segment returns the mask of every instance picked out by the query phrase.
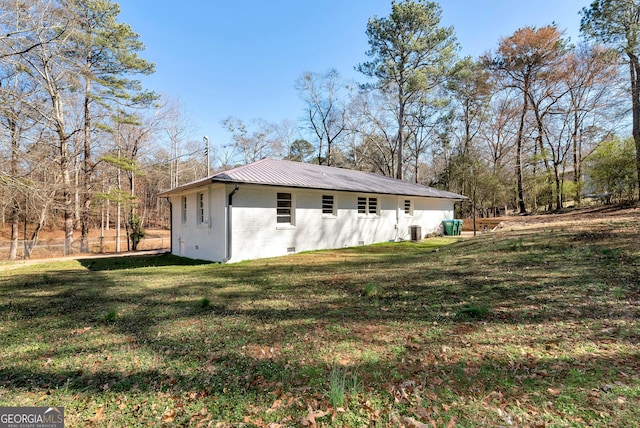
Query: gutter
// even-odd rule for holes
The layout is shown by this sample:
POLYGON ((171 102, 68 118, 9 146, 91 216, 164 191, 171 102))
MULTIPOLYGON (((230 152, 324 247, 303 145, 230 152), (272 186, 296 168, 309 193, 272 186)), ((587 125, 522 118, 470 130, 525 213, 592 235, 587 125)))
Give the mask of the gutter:
POLYGON ((228 195, 226 219, 226 231, 227 235, 226 244, 226 256, 222 262, 225 263, 231 259, 232 255, 232 216, 233 200, 233 196, 238 192, 239 188, 238 184, 235 184, 235 189, 228 195))

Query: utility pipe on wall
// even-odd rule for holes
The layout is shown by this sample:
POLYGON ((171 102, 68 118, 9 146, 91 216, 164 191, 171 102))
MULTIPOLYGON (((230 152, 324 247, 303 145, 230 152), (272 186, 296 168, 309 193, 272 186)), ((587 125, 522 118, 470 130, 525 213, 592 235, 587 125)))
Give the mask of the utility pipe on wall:
POLYGON ((232 218, 233 196, 239 191, 239 186, 235 183, 235 189, 228 195, 226 219, 226 238, 227 243, 226 248, 226 256, 223 261, 224 264, 231 259, 232 255, 232 218))

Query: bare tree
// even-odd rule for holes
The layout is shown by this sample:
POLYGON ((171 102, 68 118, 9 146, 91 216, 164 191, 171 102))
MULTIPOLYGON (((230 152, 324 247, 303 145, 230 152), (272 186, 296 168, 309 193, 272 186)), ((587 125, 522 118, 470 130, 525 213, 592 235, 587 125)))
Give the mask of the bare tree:
POLYGON ((292 149, 295 141, 301 140, 300 135, 300 131, 294 121, 286 119, 275 125, 275 137, 280 147, 279 150, 278 157, 282 157, 290 160, 292 156, 292 149))
POLYGON ((566 136, 571 140, 572 154, 574 193, 575 202, 579 205, 582 197, 582 162, 585 155, 583 149, 585 132, 582 132, 586 126, 593 126, 601 122, 600 118, 606 118, 610 117, 611 106, 615 105, 621 94, 611 89, 616 87, 615 82, 620 82, 622 77, 619 72, 615 59, 610 51, 601 48, 584 45, 580 45, 568 56, 564 66, 571 72, 563 73, 568 91, 568 100, 565 104, 566 121, 569 131, 566 136))
POLYGON ((25 141, 27 140, 26 132, 35 125, 32 113, 24 101, 33 95, 34 89, 27 80, 23 79, 19 71, 9 66, 4 68, 3 79, 0 79, 0 128, 4 137, 0 140, 8 142, 9 161, 8 174, 2 174, 2 184, 8 188, 10 212, 9 221, 11 230, 10 237, 9 260, 16 260, 17 254, 19 231, 20 198, 24 206, 24 192, 20 191, 21 176, 26 172, 24 166, 25 141))
POLYGON ((305 111, 305 122, 314 134, 317 140, 317 156, 318 164, 324 164, 331 166, 334 162, 333 155, 334 148, 342 134, 346 132, 347 128, 346 110, 344 96, 347 88, 336 70, 332 69, 324 74, 306 72, 296 81, 296 86, 306 104, 305 111))
POLYGON ((56 5, 51 2, 43 2, 39 0, 25 0, 21 1, 9 0, 0 0, 0 40, 0 59, 4 59, 25 54, 48 43, 53 43, 67 35, 66 29, 63 23, 47 20, 47 16, 56 5), (33 33, 43 33, 47 37, 33 38, 33 33), (23 19, 28 16, 32 18, 28 20, 23 19), (42 25, 50 25, 45 27, 42 25))
POLYGON ((532 87, 535 83, 552 76, 555 69, 549 64, 557 64, 558 58, 565 54, 565 42, 562 38, 562 34, 556 26, 546 26, 541 28, 525 27, 518 30, 511 36, 501 39, 495 56, 485 56, 484 60, 487 65, 491 67, 504 87, 515 89, 521 93, 522 103, 516 145, 516 161, 515 172, 517 180, 517 201, 520 212, 525 214, 526 208, 524 194, 522 163, 522 156, 526 130, 526 116, 530 109, 532 87))
POLYGON ((594 40, 616 50, 621 54, 621 58, 626 58, 628 67, 630 90, 627 96, 631 97, 632 129, 632 134, 635 144, 637 187, 638 198, 640 201, 640 3, 636 0, 593 0, 590 6, 582 9, 581 32, 594 40))
POLYGON ((55 8, 53 3, 33 1, 47 12, 23 17, 26 27, 35 29, 26 39, 37 46, 25 52, 14 51, 11 61, 19 61, 21 69, 43 93, 46 97, 46 103, 30 103, 30 107, 35 111, 55 135, 56 153, 55 161, 58 166, 58 174, 56 180, 61 183, 62 210, 64 219, 65 242, 64 251, 66 255, 72 252, 73 234, 73 193, 70 169, 71 160, 73 155, 69 150, 70 138, 79 130, 69 125, 69 106, 74 104, 68 100, 73 97, 78 86, 77 74, 67 54, 67 41, 71 35, 69 29, 69 17, 59 8, 55 8), (66 32, 60 35, 60 31, 66 32))
POLYGON ((187 155, 183 150, 183 146, 187 140, 189 140, 194 131, 190 118, 183 107, 178 100, 165 98, 163 106, 160 108, 162 120, 162 131, 169 138, 171 165, 170 171, 171 179, 171 188, 175 188, 181 184, 180 175, 180 166, 181 158, 187 155))
POLYGON ((514 97, 513 92, 507 91, 495 97, 490 107, 491 113, 485 126, 481 127, 481 132, 482 140, 486 146, 486 156, 494 173, 499 174, 504 174, 504 170, 511 162, 516 143, 517 129, 514 125, 519 115, 519 109, 520 107, 514 97))
POLYGON ((361 91, 352 101, 350 109, 351 113, 350 118, 351 122, 349 126, 355 130, 354 134, 356 138, 351 149, 354 164, 358 169, 374 171, 387 176, 394 176, 396 172, 397 151, 397 134, 393 131, 395 118, 393 111, 394 102, 388 94, 375 90, 361 91))
POLYGON ((263 120, 254 120, 251 128, 238 118, 228 117, 222 121, 222 124, 232 136, 236 150, 242 154, 242 163, 247 164, 269 157, 282 157, 284 147, 278 137, 278 129, 276 125, 267 122, 263 120))
MULTIPOLYGON (((434 91, 430 93, 426 93, 407 110, 407 136, 405 140, 408 151, 406 166, 407 168, 412 167, 413 182, 419 183, 421 178, 421 169, 425 164, 423 159, 434 142, 438 140, 438 135, 444 132, 448 132, 452 118, 450 105, 450 100, 443 96, 435 96, 434 91)), ((409 173, 403 173, 404 177, 409 173)))

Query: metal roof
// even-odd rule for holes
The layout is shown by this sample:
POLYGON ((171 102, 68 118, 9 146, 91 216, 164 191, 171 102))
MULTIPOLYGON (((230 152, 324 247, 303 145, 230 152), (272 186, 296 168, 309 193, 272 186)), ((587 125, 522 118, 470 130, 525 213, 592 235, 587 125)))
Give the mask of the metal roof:
POLYGON ((284 160, 265 159, 215 174, 207 178, 192 182, 161 193, 160 197, 167 197, 191 188, 203 186, 209 183, 221 183, 252 184, 353 192, 428 197, 460 200, 469 199, 461 195, 372 173, 333 167, 284 160))

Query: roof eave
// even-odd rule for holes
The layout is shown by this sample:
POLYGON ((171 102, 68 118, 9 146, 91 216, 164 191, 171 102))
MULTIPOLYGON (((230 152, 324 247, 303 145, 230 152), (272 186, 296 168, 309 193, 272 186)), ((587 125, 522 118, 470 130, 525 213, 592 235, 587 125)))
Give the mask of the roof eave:
POLYGON ((392 195, 414 197, 421 197, 439 199, 444 199, 458 201, 469 200, 467 196, 452 194, 451 196, 443 195, 426 195, 414 193, 396 192, 384 192, 361 189, 354 189, 323 187, 311 187, 300 185, 281 183, 271 183, 257 182, 242 180, 224 179, 213 177, 190 183, 159 193, 157 197, 168 198, 173 195, 182 193, 185 191, 215 183, 230 184, 241 184, 287 188, 315 190, 321 190, 337 192, 358 193, 367 193, 385 195, 392 195))
POLYGON ((209 177, 209 178, 192 182, 161 192, 158 195, 158 197, 163 198, 167 198, 173 195, 182 193, 183 192, 194 188, 206 186, 211 183, 216 181, 209 177))

